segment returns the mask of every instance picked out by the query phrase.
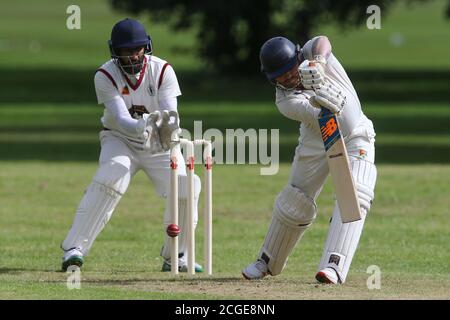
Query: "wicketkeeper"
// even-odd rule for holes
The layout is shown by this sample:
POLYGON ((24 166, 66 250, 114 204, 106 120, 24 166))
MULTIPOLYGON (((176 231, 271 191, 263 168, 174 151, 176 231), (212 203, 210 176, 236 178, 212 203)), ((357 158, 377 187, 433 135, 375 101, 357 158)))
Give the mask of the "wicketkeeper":
MULTIPOLYGON (((161 197, 167 198, 170 179, 170 144, 174 135, 178 134, 180 129, 177 108, 177 98, 181 93, 174 70, 168 63, 152 54, 152 42, 143 25, 138 21, 128 18, 120 21, 113 27, 109 44, 111 58, 97 70, 94 81, 98 103, 104 105, 104 113, 101 119, 104 128, 100 133, 101 151, 99 159, 99 167, 78 208, 71 228, 61 246, 64 251, 62 269, 65 270, 71 265, 81 266, 94 241, 109 220, 121 198, 126 191, 134 175, 141 169, 145 172, 161 197)), ((179 224, 181 231, 179 238, 179 270, 187 272, 186 253, 186 209, 187 197, 185 164, 180 151, 178 149, 179 179, 179 224)), ((162 248, 161 255, 164 259, 162 271, 170 271, 170 239, 166 234, 166 240, 162 248)), ((201 186, 199 177, 195 175, 195 207, 194 214, 195 226, 197 221, 197 204, 201 186)), ((168 201, 165 208, 164 221, 165 227, 170 224, 170 215, 168 201)), ((196 272, 202 272, 202 267, 196 263, 195 268, 196 272)))
POLYGON ((350 167, 356 186, 362 217, 360 221, 342 224, 338 205, 335 201, 327 239, 316 277, 319 282, 336 284, 345 282, 355 252, 359 241, 365 220, 372 204, 377 173, 374 163, 375 157, 374 139, 375 134, 372 122, 364 115, 356 92, 343 67, 333 54, 328 37, 320 36, 308 41, 302 48, 283 37, 275 37, 264 43, 260 51, 261 68, 269 80, 276 88, 276 104, 280 112, 289 119, 301 122, 299 143, 296 149, 289 181, 275 200, 271 222, 264 241, 256 260, 242 271, 244 277, 248 279, 260 279, 269 274, 273 276, 281 273, 293 249, 316 217, 317 211, 316 200, 322 189, 329 172, 327 160, 318 121, 321 106, 338 116, 341 131, 349 155, 350 167))

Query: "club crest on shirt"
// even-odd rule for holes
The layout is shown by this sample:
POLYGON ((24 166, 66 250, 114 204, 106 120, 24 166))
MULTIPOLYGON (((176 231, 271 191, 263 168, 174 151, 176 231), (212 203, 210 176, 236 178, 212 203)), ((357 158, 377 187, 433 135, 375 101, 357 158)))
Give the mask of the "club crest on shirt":
POLYGON ((133 119, 138 119, 142 118, 143 114, 147 114, 149 113, 145 107, 146 106, 140 105, 132 105, 128 110, 133 119))

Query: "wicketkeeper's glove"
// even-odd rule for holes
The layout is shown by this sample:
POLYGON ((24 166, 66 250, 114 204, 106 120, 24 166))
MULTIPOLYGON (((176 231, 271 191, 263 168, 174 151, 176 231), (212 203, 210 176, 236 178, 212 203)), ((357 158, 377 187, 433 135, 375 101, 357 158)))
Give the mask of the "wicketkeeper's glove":
POLYGON ((179 125, 179 116, 176 111, 172 111, 164 110, 162 113, 162 120, 158 126, 158 130, 161 142, 162 148, 166 151, 170 150, 171 144, 179 141, 179 135, 181 132, 179 125))
POLYGON ((156 111, 149 114, 143 114, 143 118, 146 122, 146 128, 144 134, 145 141, 144 145, 144 149, 149 150, 151 154, 158 153, 164 151, 161 144, 160 137, 158 131, 157 123, 161 116, 160 111, 156 111))

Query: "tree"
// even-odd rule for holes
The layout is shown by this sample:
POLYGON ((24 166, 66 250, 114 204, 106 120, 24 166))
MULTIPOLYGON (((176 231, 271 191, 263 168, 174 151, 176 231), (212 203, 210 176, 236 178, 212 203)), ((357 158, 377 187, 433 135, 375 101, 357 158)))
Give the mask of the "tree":
MULTIPOLYGON (((230 71, 258 70, 259 66, 259 49, 266 40, 274 36, 282 35, 303 45, 310 37, 313 28, 322 23, 333 21, 344 27, 360 25, 367 19, 366 8, 370 5, 375 4, 379 6, 384 16, 394 2, 393 0, 272 0, 228 0, 224 1, 202 0, 110 0, 114 9, 136 14, 146 12, 156 21, 169 22, 174 29, 184 29, 196 25, 198 29, 197 39, 199 46, 199 53, 208 63, 212 67, 223 72, 230 71)), ((425 0, 408 0, 412 2, 425 0)))

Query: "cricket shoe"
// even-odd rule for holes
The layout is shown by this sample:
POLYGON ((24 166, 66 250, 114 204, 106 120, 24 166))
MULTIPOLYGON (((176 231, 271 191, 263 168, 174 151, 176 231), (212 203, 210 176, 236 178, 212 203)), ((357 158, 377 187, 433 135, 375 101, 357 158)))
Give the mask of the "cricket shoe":
POLYGON ((319 271, 316 275, 316 280, 322 283, 327 284, 340 284, 341 282, 338 275, 336 271, 332 268, 327 267, 319 271))
POLYGON ((69 267, 70 266, 75 266, 80 267, 83 265, 84 261, 82 252, 76 248, 73 248, 66 251, 65 252, 62 259, 63 260, 61 269, 65 272, 69 267))
MULTIPOLYGON (((186 272, 188 271, 187 260, 184 256, 181 256, 178 260, 178 271, 181 272, 186 272)), ((162 267, 162 272, 170 272, 171 270, 171 262, 170 258, 168 259, 164 259, 164 261, 162 267)), ((194 265, 195 273, 202 273, 203 271, 203 267, 195 261, 194 265)))
POLYGON ((245 268, 242 272, 243 277, 248 280, 255 280, 264 278, 268 273, 269 273, 267 264, 264 260, 260 259, 259 258, 256 262, 252 263, 245 268))

